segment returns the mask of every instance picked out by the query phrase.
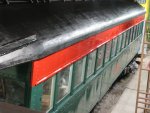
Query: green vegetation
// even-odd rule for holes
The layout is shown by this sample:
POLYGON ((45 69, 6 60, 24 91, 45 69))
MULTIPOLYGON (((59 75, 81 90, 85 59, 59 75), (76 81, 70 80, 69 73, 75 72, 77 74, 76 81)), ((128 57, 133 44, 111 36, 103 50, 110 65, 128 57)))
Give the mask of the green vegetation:
MULTIPOLYGON (((147 22, 146 25, 146 39, 149 43, 150 41, 150 22, 147 22)), ((148 21, 150 21, 150 14, 148 17, 148 21)))
POLYGON ((147 23, 146 26, 146 39, 149 43, 150 41, 150 23, 147 23))

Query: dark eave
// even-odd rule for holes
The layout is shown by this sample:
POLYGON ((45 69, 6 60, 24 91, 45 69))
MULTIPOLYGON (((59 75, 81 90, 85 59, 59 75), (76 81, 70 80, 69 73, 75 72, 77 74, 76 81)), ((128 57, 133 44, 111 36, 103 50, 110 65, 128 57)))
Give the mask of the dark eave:
POLYGON ((121 0, 113 2, 113 0, 110 0, 110 2, 103 2, 69 3, 59 3, 39 6, 17 7, 12 6, 10 7, 0 7, 0 69, 31 61, 35 60, 40 59, 56 52, 72 45, 91 36, 110 28, 111 28, 129 20, 145 13, 145 10, 139 5, 133 2, 123 1, 121 0))

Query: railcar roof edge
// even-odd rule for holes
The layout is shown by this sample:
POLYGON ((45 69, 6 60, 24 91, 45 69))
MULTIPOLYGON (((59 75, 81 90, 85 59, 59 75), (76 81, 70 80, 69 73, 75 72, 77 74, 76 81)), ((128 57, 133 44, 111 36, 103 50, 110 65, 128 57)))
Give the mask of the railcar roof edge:
MULTIPOLYGON (((39 4, 43 4, 42 5, 44 4, 55 3, 65 3, 72 2, 70 3, 79 2, 85 2, 92 1, 96 1, 96 0, 0 0, 0 5, 12 5, 17 4, 15 5, 28 4, 37 4, 35 5, 39 4)), ((108 0, 107 1, 107 2, 112 1, 122 1, 120 0, 108 0)), ((98 1, 102 1, 105 2, 106 0, 98 0, 98 1)))
POLYGON ((68 4, 59 5, 55 4, 50 7, 43 7, 37 6, 30 8, 20 8, 18 11, 18 8, 9 8, 1 7, 0 10, 0 65, 0 69, 31 61, 40 59, 72 45, 93 35, 97 33, 113 27, 131 19, 141 15, 144 15, 145 11, 139 4, 127 1, 120 1, 112 2, 107 3, 88 2, 85 4, 80 4, 66 5, 68 4))

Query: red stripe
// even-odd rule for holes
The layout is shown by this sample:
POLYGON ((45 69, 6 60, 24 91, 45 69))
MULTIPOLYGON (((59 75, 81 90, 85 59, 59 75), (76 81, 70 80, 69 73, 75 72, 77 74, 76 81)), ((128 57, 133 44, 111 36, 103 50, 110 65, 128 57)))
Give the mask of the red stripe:
POLYGON ((33 62, 33 67, 31 85, 33 86, 37 85, 42 82, 53 76, 53 75, 57 73, 61 70, 73 63, 79 59, 85 56, 91 52, 92 51, 119 35, 119 34, 133 26, 134 26, 144 20, 144 15, 137 17, 128 21, 117 26, 100 33, 90 37, 71 46, 57 52, 51 55, 37 61, 33 62))

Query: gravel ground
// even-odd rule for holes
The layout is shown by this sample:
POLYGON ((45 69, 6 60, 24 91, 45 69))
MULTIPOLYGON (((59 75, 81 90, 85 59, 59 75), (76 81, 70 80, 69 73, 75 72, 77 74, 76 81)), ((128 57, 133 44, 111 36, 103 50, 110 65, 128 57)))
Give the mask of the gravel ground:
POLYGON ((127 75, 123 77, 118 79, 110 89, 106 95, 104 96, 102 100, 97 103, 97 104, 91 112, 92 113, 111 113, 112 110, 115 105, 119 99, 125 89, 127 84, 129 83, 132 78, 133 74, 128 74, 130 75, 127 75))

